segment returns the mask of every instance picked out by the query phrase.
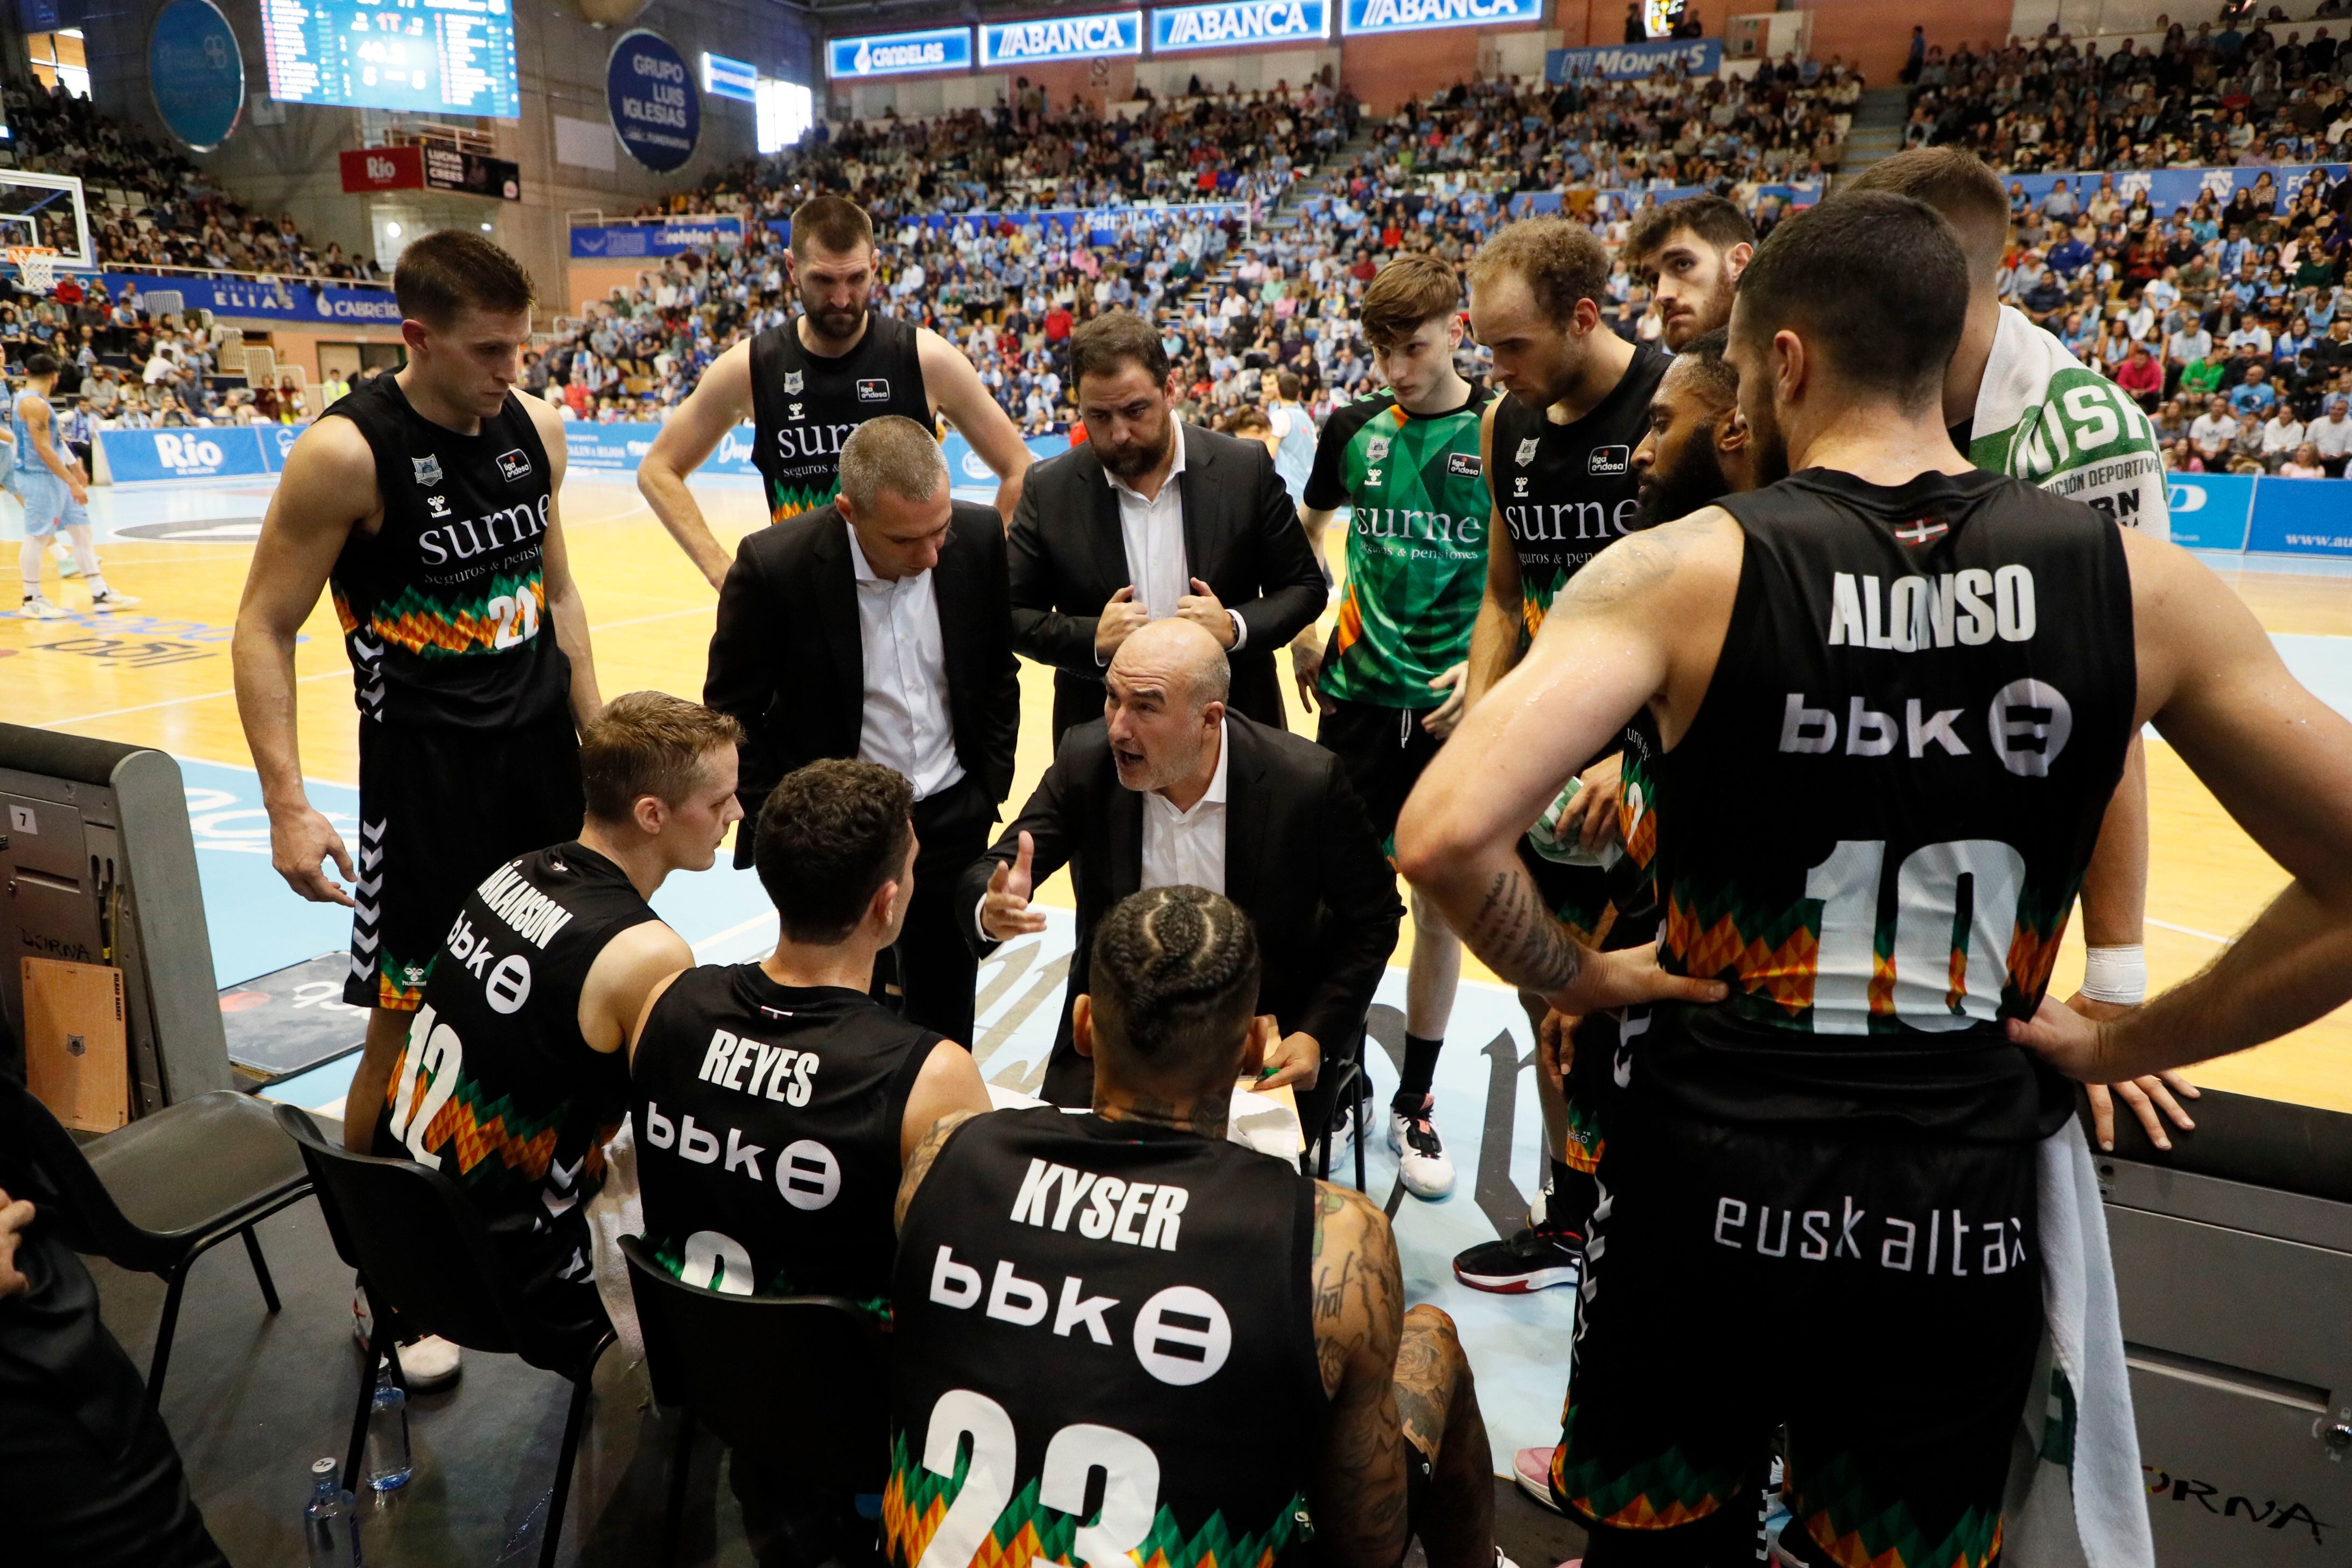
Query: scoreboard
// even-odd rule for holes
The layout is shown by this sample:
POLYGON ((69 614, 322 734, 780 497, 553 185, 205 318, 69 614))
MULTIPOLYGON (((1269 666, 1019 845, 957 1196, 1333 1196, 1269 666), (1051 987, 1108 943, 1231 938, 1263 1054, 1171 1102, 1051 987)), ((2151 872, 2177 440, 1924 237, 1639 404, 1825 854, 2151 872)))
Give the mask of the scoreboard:
POLYGON ((270 96, 278 101, 508 118, 520 113, 511 0, 260 0, 270 96))

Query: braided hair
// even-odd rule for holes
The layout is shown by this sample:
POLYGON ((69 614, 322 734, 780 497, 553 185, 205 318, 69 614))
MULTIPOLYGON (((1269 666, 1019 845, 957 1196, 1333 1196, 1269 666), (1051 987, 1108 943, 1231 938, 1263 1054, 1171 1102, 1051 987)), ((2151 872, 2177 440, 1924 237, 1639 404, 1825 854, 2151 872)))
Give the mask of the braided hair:
POLYGON ((1262 962, 1253 926, 1246 913, 1223 896, 1195 886, 1169 886, 1144 890, 1122 900, 1102 919, 1094 937, 1089 980, 1097 1027, 1120 1050, 1159 1067, 1181 1070, 1238 1047, 1256 1006, 1262 962))

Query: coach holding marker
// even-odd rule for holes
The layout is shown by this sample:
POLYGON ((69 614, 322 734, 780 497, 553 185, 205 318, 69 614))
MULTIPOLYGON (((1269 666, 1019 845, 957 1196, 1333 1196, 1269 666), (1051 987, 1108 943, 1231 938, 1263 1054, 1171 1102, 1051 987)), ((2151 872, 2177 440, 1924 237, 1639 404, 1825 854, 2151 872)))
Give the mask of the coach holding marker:
POLYGON ((1128 310, 1097 316, 1072 334, 1070 374, 1087 441, 1030 469, 1008 538, 1014 647, 1056 669, 1053 738, 1104 715, 1103 672, 1127 636, 1149 621, 1177 616, 1201 626, 1229 656, 1234 711, 1279 730, 1286 721, 1274 654, 1320 614, 1328 594, 1292 501, 1265 447, 1176 421, 1171 365, 1157 328, 1128 310))
POLYGON ((905 1017, 961 1043, 971 1039, 977 959, 954 916, 955 880, 982 852, 998 807, 1012 787, 1019 716, 1018 677, 1007 607, 1006 552, 1002 519, 991 506, 952 500, 945 459, 937 440, 913 418, 887 415, 861 424, 842 447, 839 494, 829 502, 745 536, 721 587, 703 700, 742 724, 739 794, 746 815, 737 837, 736 865, 751 865, 759 807, 783 775, 820 758, 854 758, 892 768, 912 784, 917 839, 913 900, 894 952, 905 1017))

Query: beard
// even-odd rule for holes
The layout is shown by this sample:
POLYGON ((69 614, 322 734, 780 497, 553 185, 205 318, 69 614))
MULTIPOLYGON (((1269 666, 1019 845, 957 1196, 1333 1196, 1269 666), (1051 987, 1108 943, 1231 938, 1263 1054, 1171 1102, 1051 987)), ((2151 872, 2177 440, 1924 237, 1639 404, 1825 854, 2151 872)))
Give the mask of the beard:
POLYGON ((1767 487, 1787 477, 1790 471, 1787 440, 1784 433, 1768 405, 1761 423, 1752 417, 1749 421, 1757 489, 1767 487))
POLYGON ((1703 310, 1669 318, 1664 324, 1661 339, 1669 350, 1678 353, 1708 329, 1704 323, 1723 324, 1727 319, 1736 290, 1736 282, 1720 276, 1703 310))
POLYGON ((829 308, 803 295, 803 312, 813 327, 824 337, 836 341, 855 336, 865 320, 866 307, 863 304, 854 310, 829 308))
POLYGON ((1150 445, 1134 445, 1112 447, 1097 447, 1097 455, 1108 471, 1123 481, 1131 481, 1149 472, 1169 452, 1170 421, 1163 420, 1159 439, 1150 445))
POLYGON ((1651 528, 1688 515, 1717 501, 1730 489, 1714 447, 1715 424, 1695 433, 1672 469, 1654 470, 1639 489, 1633 524, 1636 530, 1651 528))

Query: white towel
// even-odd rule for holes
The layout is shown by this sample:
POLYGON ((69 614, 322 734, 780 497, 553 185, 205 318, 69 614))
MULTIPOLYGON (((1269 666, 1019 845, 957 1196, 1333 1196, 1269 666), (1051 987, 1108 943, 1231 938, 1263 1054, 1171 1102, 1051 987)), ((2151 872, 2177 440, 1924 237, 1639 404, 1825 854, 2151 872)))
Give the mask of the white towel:
POLYGON ((2104 1208, 2090 1150, 2078 1123, 2071 1120, 2040 1149, 2038 1215, 2044 1275, 2045 1335, 2035 1379, 2015 1444, 2005 1509, 2003 1563, 2010 1568, 2154 1568, 2155 1560, 2104 1208))
POLYGON ((631 1124, 625 1118, 605 1147, 606 1173, 604 1184, 588 1208, 596 1287, 617 1336, 616 1348, 631 1365, 645 1359, 642 1335, 635 1313, 627 1262, 618 1245, 620 1237, 645 1233, 631 1124))

